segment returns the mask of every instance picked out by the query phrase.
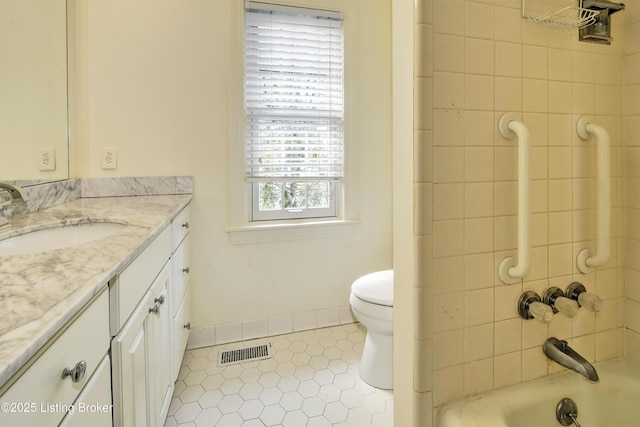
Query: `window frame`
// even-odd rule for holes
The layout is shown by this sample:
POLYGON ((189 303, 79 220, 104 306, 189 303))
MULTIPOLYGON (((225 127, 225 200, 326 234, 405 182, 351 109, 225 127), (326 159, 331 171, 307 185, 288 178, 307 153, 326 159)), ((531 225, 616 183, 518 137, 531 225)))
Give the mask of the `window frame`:
MULTIPOLYGON (((339 194, 341 184, 341 180, 330 180, 329 183, 330 198, 331 202, 328 207, 308 207, 303 209, 297 208, 268 209, 264 210, 259 210, 259 203, 260 193, 259 188, 260 182, 251 182, 252 212, 252 221, 265 221, 287 219, 301 219, 334 218, 338 216, 339 194)), ((327 180, 320 180, 316 181, 302 181, 305 182, 310 182, 329 181, 327 180)), ((302 182, 295 180, 288 180, 285 182, 302 182)), ((275 182, 284 182, 279 180, 275 182)))
MULTIPOLYGON (((344 177, 341 183, 337 197, 337 216, 330 218, 320 218, 265 221, 251 221, 251 213, 252 205, 250 184, 245 177, 245 128, 244 97, 244 17, 245 5, 244 1, 232 2, 230 6, 230 30, 228 56, 226 75, 228 79, 228 113, 222 110, 219 114, 229 114, 229 125, 227 137, 227 145, 228 169, 225 174, 227 191, 221 200, 225 200, 227 232, 232 245, 271 241, 284 241, 350 233, 353 226, 359 225, 359 193, 356 187, 359 181, 360 169, 356 154, 366 150, 366 145, 360 142, 358 136, 359 132, 351 119, 355 113, 354 109, 357 89, 361 86, 358 82, 358 55, 357 47, 359 19, 356 0, 277 0, 282 5, 341 11, 344 19, 344 141, 344 177)), ((273 3, 273 1, 251 0, 255 2, 273 3)))
MULTIPOLYGON (((324 219, 342 219, 340 202, 342 198, 342 191, 345 168, 346 146, 347 142, 345 126, 346 70, 346 34, 343 11, 327 8, 324 4, 320 7, 309 7, 309 5, 294 5, 273 2, 245 1, 243 8, 243 47, 245 43, 246 29, 244 19, 248 9, 255 7, 262 9, 260 3, 265 4, 264 9, 276 12, 299 12, 308 16, 321 16, 339 18, 342 43, 342 64, 343 70, 341 82, 342 86, 342 92, 340 98, 342 109, 342 116, 340 122, 341 131, 342 165, 342 174, 338 177, 298 178, 294 176, 284 177, 274 176, 258 179, 246 177, 249 203, 248 216, 249 223, 261 221, 273 221, 326 218, 324 219), (278 183, 284 188, 287 183, 299 183, 307 186, 307 182, 326 182, 330 182, 329 197, 329 206, 320 208, 291 208, 283 206, 279 209, 260 210, 260 184, 270 182, 278 183)), ((242 71, 243 87, 243 106, 247 101, 247 94, 244 88, 247 83, 245 66, 247 58, 245 48, 242 52, 243 64, 242 71)), ((247 128, 245 128, 244 138, 245 162, 248 162, 247 153, 248 141, 247 128)), ((250 122, 251 111, 245 106, 243 110, 246 124, 250 122)), ((334 115, 328 112, 327 118, 334 115)), ((250 175, 249 168, 246 173, 250 175)))

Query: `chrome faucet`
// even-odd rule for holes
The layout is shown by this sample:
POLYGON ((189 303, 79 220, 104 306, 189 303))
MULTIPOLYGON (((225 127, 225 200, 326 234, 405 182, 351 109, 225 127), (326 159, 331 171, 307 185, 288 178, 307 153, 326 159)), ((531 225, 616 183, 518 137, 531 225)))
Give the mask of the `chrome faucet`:
POLYGON ((598 382, 599 378, 596 370, 591 363, 590 363, 568 345, 566 341, 553 337, 548 338, 543 347, 544 352, 547 357, 563 366, 572 370, 582 375, 590 381, 593 382, 598 382))
MULTIPOLYGON (((16 204, 22 202, 26 202, 29 198, 21 187, 8 183, 0 182, 0 190, 5 190, 10 196, 10 200, 4 203, 0 203, 0 208, 6 205, 12 204, 16 204)), ((6 217, 0 215, 0 227, 8 223, 6 217)))
POLYGON ((8 183, 0 182, 0 189, 7 191, 11 197, 10 203, 16 203, 29 200, 28 196, 26 194, 22 188, 16 185, 10 184, 8 183))

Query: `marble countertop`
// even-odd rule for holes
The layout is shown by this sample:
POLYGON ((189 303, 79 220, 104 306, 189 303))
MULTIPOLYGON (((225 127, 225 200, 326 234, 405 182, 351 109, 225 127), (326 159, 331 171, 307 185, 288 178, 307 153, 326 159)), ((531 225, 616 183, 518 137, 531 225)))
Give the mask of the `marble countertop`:
POLYGON ((159 195, 153 196, 81 198, 11 220, 9 225, 0 228, 0 239, 19 233, 21 229, 28 228, 34 230, 54 225, 74 224, 80 222, 115 222, 127 225, 122 230, 103 239, 76 246, 37 253, 0 257, 0 387, 8 380, 78 312, 107 286, 108 281, 132 260, 169 224, 171 220, 191 199, 191 195, 159 195))

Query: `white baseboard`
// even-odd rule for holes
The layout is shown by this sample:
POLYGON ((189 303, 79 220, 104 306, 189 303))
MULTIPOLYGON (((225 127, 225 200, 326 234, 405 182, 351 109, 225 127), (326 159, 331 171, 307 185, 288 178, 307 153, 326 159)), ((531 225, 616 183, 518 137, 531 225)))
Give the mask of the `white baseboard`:
POLYGON ((199 328, 193 328, 190 332, 187 348, 192 349, 278 335, 300 331, 352 323, 357 321, 353 315, 350 306, 341 306, 332 308, 288 314, 259 319, 233 322, 199 328))

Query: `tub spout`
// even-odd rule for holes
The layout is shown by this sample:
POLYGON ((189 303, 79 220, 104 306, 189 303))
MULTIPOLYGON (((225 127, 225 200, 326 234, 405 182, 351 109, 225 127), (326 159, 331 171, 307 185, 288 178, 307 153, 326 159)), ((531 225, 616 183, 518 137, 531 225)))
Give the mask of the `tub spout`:
POLYGON ((550 337, 545 343, 543 347, 544 352, 547 357, 563 366, 572 370, 582 375, 590 381, 593 382, 598 382, 599 378, 596 370, 591 363, 590 363, 568 345, 566 341, 560 340, 554 337, 550 337))

